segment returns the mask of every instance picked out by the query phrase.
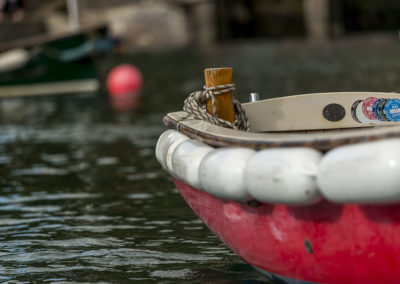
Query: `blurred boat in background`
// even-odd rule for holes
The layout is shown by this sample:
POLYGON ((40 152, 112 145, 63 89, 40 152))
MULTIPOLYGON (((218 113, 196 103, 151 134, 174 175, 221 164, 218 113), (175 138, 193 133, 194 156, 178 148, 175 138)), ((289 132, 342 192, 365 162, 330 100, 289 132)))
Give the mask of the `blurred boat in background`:
POLYGON ((116 40, 108 36, 108 29, 105 25, 93 28, 59 35, 41 35, 28 37, 7 42, 0 43, 0 97, 35 95, 43 95, 49 93, 54 94, 80 92, 93 92, 97 90, 99 85, 97 77, 96 64, 96 59, 112 51, 116 44, 116 40))

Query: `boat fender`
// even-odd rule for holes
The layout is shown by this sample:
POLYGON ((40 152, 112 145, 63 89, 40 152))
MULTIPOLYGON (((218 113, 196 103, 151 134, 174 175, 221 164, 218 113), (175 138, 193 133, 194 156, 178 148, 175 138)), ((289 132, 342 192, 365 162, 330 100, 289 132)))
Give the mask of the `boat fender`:
POLYGON ((245 169, 245 183, 249 194, 257 200, 269 203, 274 203, 298 205, 303 205, 316 203, 322 198, 316 183, 316 177, 318 170, 318 165, 322 155, 319 151, 309 148, 301 147, 303 148, 284 148, 268 149, 259 151, 250 158, 245 169))
POLYGON ((195 140, 186 140, 178 145, 172 155, 172 169, 176 177, 181 180, 188 184, 197 189, 201 189, 201 186, 199 178, 199 170, 200 164, 204 157, 215 148, 213 148, 199 141, 195 140))
POLYGON ((166 169, 172 176, 173 174, 171 160, 173 152, 178 145, 183 142, 190 139, 186 136, 177 131, 173 130, 166 130, 159 138, 156 147, 156 157, 159 162, 165 170, 166 169))
POLYGON ((201 187, 210 194, 221 198, 240 201, 246 201, 250 199, 250 196, 247 191, 244 182, 244 173, 247 162, 255 152, 254 150, 243 148, 219 148, 208 153, 201 162, 199 170, 199 175, 201 187))
POLYGON ((328 199, 334 202, 341 203, 360 203, 369 204, 390 203, 400 201, 400 187, 399 183, 400 163, 400 139, 388 139, 379 141, 344 146, 336 148, 328 152, 321 160, 317 177, 317 183, 323 195, 328 199))

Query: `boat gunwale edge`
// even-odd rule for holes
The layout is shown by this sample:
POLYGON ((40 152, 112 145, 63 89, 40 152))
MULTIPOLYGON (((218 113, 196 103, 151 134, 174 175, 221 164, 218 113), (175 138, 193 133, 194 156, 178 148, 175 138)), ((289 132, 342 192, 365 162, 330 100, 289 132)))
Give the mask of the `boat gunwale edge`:
POLYGON ((334 132, 335 134, 325 132, 316 134, 314 133, 296 133, 292 134, 278 133, 253 133, 240 131, 226 128, 214 125, 208 122, 191 118, 185 113, 181 111, 177 112, 169 113, 163 118, 163 122, 166 127, 179 131, 192 139, 195 139, 214 147, 244 147, 256 150, 281 147, 307 147, 316 149, 324 152, 339 146, 384 139, 396 138, 400 138, 400 126, 377 127, 366 129, 364 128, 350 132, 346 131, 345 133, 334 132))

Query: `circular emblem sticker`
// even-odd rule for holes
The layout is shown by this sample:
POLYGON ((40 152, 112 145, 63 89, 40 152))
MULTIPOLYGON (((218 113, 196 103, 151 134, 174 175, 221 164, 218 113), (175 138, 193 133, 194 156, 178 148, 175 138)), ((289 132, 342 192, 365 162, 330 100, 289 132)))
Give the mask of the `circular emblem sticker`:
POLYGON ((378 111, 378 107, 384 99, 383 98, 379 98, 381 99, 376 100, 374 104, 373 105, 372 110, 376 118, 381 121, 384 121, 384 119, 380 117, 380 115, 378 111))
POLYGON ((400 100, 398 99, 392 99, 388 100, 385 106, 385 112, 386 116, 390 121, 399 122, 400 120, 400 100))
POLYGON ((369 97, 365 99, 363 103, 362 108, 363 113, 365 116, 366 117, 371 120, 376 120, 376 118, 373 111, 373 107, 374 103, 378 100, 376 97, 369 97))
MULTIPOLYGON (((364 114, 363 115, 362 106, 364 104, 360 103, 359 103, 356 108, 356 116, 358 120, 362 123, 366 124, 370 124, 373 122, 370 119, 366 118, 364 114)), ((373 123, 377 123, 375 122, 379 120, 374 120, 373 123)))
POLYGON ((343 119, 345 115, 345 109, 342 105, 334 103, 327 105, 324 108, 322 113, 324 118, 329 121, 334 122, 335 122, 339 121, 343 119))
POLYGON ((388 121, 390 120, 386 117, 385 110, 385 106, 388 101, 388 99, 383 99, 379 105, 378 106, 378 111, 380 118, 384 121, 388 121))
POLYGON ((351 107, 351 114, 353 119, 359 123, 361 123, 361 122, 357 116, 357 111, 356 113, 357 107, 358 105, 364 101, 360 100, 357 100, 359 101, 355 101, 351 107))

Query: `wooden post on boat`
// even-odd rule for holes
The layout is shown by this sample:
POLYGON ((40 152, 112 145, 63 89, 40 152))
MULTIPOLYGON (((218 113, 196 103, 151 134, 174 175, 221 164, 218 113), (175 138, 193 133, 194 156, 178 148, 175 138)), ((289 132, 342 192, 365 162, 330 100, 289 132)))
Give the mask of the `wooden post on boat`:
MULTIPOLYGON (((226 84, 232 84, 232 68, 209 68, 205 70, 205 79, 206 87, 213 87, 226 84)), ((215 97, 216 105, 216 117, 232 122, 235 120, 234 113, 234 108, 232 102, 232 91, 215 97)), ((207 103, 207 111, 213 115, 213 109, 212 102, 210 99, 207 103)))

